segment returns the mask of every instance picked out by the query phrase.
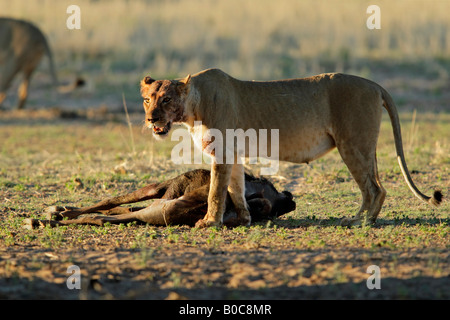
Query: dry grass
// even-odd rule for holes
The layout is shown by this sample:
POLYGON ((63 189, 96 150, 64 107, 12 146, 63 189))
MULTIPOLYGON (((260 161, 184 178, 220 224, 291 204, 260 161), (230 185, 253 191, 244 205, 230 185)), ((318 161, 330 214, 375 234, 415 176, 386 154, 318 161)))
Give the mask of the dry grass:
MULTIPOLYGON (((78 72, 88 81, 83 91, 62 97, 48 91, 37 94, 36 89, 49 83, 45 59, 32 81, 28 105, 36 107, 89 108, 101 106, 111 110, 123 111, 123 93, 132 112, 140 109, 138 82, 145 75, 151 74, 155 78, 177 78, 211 67, 220 68, 235 77, 243 79, 275 79, 307 76, 323 72, 344 72, 362 76, 378 82, 391 92, 399 108, 406 111, 432 112, 449 111, 450 51, 450 21, 447 14, 450 10, 450 1, 378 1, 381 11, 381 30, 369 30, 366 26, 368 2, 350 0, 338 2, 305 0, 259 1, 221 0, 137 1, 94 1, 82 0, 77 2, 81 9, 81 30, 68 30, 66 25, 68 1, 12 1, 0 0, 3 15, 26 19, 35 23, 48 35, 61 79, 68 81, 78 72)), ((9 93, 5 106, 16 104, 9 93)))
POLYGON ((450 3, 446 1, 376 1, 381 9, 382 29, 373 31, 366 28, 368 2, 351 0, 342 2, 281 0, 277 1, 204 0, 192 1, 95 1, 82 0, 77 2, 81 9, 82 19, 82 30, 67 30, 66 25, 68 2, 51 0, 43 1, 12 1, 1 0, 2 14, 32 20, 47 33, 59 60, 64 63, 71 61, 80 69, 92 59, 101 60, 101 70, 115 68, 119 62, 123 70, 130 69, 147 70, 159 76, 171 74, 179 75, 214 66, 222 68, 238 77, 273 78, 323 71, 325 62, 332 63, 328 68, 340 70, 351 68, 360 60, 384 59, 411 60, 429 60, 450 56, 450 21, 448 17, 450 3))

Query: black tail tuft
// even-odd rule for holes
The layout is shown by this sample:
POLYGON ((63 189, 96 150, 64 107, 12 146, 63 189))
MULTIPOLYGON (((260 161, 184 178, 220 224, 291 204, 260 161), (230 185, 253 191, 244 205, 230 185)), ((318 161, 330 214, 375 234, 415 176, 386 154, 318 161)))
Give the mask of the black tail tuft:
POLYGON ((441 192, 442 191, 436 190, 433 195, 433 197, 429 200, 431 204, 435 206, 439 206, 442 201, 443 196, 441 192))

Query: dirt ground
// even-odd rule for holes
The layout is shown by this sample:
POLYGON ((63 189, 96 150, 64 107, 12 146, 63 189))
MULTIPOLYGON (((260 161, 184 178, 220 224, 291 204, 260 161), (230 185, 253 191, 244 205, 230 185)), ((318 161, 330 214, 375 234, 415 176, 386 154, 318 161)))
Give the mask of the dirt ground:
MULTIPOLYGON (((141 248, 132 248, 116 243, 129 241, 129 233, 135 233, 135 228, 147 228, 144 226, 133 226, 124 231, 112 226, 107 235, 85 237, 77 247, 48 249, 35 245, 17 245, 1 249, 0 270, 0 299, 209 299, 448 299, 450 284, 448 272, 449 251, 442 248, 423 250, 418 249, 398 250, 386 248, 366 249, 330 246, 315 250, 299 248, 295 244, 295 234, 305 232, 305 227, 290 229, 286 240, 268 244, 232 244, 236 235, 229 231, 217 231, 223 234, 223 242, 213 247, 202 242, 211 231, 205 230, 197 231, 198 242, 194 245, 182 242, 175 244, 164 238, 162 228, 151 229, 157 233, 151 247, 141 248), (368 289, 366 282, 370 275, 366 271, 369 265, 385 265, 381 269, 381 289, 368 289), (66 282, 71 274, 66 271, 70 265, 78 265, 81 271, 81 289, 68 289, 66 282), (430 267, 440 271, 440 277, 430 273, 430 267)), ((65 240, 68 244, 79 236, 80 230, 69 229, 64 232, 65 240)), ((176 232, 191 232, 185 228, 177 228, 176 232)))

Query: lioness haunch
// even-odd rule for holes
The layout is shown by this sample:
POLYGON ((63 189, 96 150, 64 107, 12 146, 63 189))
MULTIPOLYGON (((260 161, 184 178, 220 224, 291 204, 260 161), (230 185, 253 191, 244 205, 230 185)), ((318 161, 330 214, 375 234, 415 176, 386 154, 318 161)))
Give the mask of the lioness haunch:
MULTIPOLYGON (((89 207, 82 208, 66 207, 49 207, 46 213, 48 220, 28 219, 23 220, 26 228, 33 228, 45 225, 53 226, 75 224, 88 224, 103 225, 106 221, 115 224, 136 221, 144 222, 149 224, 162 226, 169 225, 185 225, 194 226, 196 222, 203 218, 207 210, 207 203, 210 181, 210 171, 201 169, 188 172, 164 182, 151 184, 134 192, 125 195, 109 198, 89 207), (132 203, 158 198, 148 207, 133 208, 119 207, 123 204, 132 203), (108 216, 90 216, 76 217, 90 213, 102 213, 108 216), (70 220, 61 220, 66 217, 70 220)), ((295 209, 295 203, 292 196, 288 191, 278 192, 270 181, 245 174, 246 199, 253 221, 267 219, 280 216, 295 209)), ((224 220, 224 225, 231 227, 239 225, 236 219, 236 213, 230 197, 228 195, 224 220)))

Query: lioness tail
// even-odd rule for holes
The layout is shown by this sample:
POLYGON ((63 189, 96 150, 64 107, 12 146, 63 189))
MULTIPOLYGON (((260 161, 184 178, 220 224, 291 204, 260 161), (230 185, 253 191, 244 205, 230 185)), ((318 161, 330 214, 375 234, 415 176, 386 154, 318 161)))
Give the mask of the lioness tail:
POLYGON ((400 124, 397 110, 392 98, 389 94, 384 88, 380 87, 382 93, 383 105, 387 111, 390 117, 393 130, 394 137, 398 163, 402 172, 406 182, 411 191, 421 200, 430 204, 436 207, 442 202, 443 195, 442 195, 441 191, 437 190, 434 192, 432 197, 427 196, 420 192, 413 182, 407 167, 404 155, 400 124))

